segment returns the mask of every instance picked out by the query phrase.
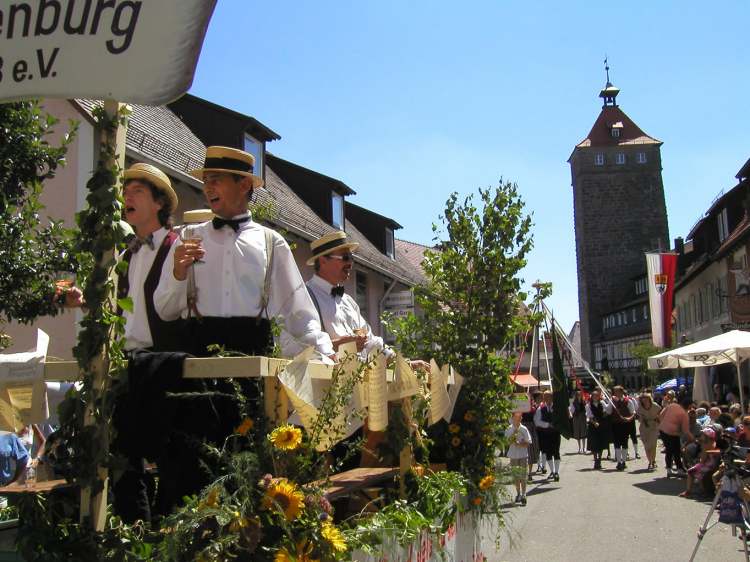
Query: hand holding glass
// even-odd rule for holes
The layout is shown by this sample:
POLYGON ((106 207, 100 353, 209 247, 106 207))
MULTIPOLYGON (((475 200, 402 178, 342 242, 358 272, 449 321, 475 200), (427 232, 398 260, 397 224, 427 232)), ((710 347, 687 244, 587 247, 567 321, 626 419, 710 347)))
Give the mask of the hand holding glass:
MULTIPOLYGON (((180 238, 185 246, 202 249, 202 241, 203 237, 201 228, 196 224, 185 224, 180 231, 180 238)), ((196 259, 194 263, 205 263, 200 259, 196 259)))

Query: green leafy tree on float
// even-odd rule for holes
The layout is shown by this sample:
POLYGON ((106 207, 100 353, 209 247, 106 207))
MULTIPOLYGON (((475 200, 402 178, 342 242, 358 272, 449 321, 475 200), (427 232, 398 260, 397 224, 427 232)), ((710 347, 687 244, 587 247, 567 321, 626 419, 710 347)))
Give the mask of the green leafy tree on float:
POLYGON ((59 167, 65 164, 65 155, 76 125, 71 124, 71 132, 63 137, 58 147, 51 145, 47 140, 57 122, 55 118, 44 113, 37 102, 0 103, 0 295, 0 350, 10 344, 9 338, 2 331, 2 325, 10 321, 29 323, 44 315, 55 315, 59 310, 55 302, 55 282, 63 272, 75 272, 78 266, 72 247, 72 238, 60 221, 44 222, 39 215, 43 208, 39 200, 43 182, 53 177, 59 167))
POLYGON ((472 195, 460 202, 456 193, 450 196, 441 220, 445 233, 433 226, 439 251, 428 251, 423 265, 427 279, 426 285, 415 287, 415 300, 423 314, 391 322, 391 330, 397 337, 399 346, 411 356, 434 357, 439 364, 449 364, 465 378, 451 423, 435 436, 434 450, 446 450, 449 468, 460 470, 472 484, 468 494, 474 505, 490 511, 500 510, 496 498, 488 497, 485 477, 494 470, 495 454, 503 439, 502 432, 508 424, 512 386, 510 378, 515 358, 501 351, 510 349, 514 336, 523 332, 531 318, 519 315, 526 296, 521 290, 520 272, 532 247, 530 217, 526 215, 515 184, 501 182, 497 189, 479 189, 479 206, 472 195))

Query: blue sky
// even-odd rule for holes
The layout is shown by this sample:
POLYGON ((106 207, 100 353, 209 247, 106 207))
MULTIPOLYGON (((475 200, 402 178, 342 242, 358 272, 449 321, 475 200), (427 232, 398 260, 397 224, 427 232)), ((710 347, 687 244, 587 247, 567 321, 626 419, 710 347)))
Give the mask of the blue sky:
POLYGON ((647 134, 662 140, 663 174, 671 237, 684 236, 721 190, 735 186, 734 175, 750 156, 748 98, 749 87, 747 30, 750 6, 745 0, 710 4, 694 2, 510 2, 478 0, 462 3, 419 0, 410 1, 278 0, 271 2, 219 0, 207 34, 191 93, 255 117, 283 137, 267 148, 282 157, 344 181, 358 193, 350 200, 393 218, 405 227, 396 236, 427 244, 432 242, 432 227, 452 190, 464 194, 497 184, 501 177, 516 182, 534 222, 535 247, 523 276, 529 284, 537 278, 554 283, 554 294, 549 303, 566 329, 578 318, 572 194, 567 160, 575 145, 587 135, 602 106, 597 95, 604 84, 603 56, 609 57, 612 82, 621 89, 619 105, 647 134))

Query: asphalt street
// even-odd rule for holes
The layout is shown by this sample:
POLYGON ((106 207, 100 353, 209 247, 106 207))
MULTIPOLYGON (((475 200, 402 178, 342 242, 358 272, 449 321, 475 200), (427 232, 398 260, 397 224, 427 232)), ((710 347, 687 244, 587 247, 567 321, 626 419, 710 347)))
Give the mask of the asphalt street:
MULTIPOLYGON (((573 440, 563 442, 559 483, 550 481, 536 474, 528 492, 528 505, 523 507, 508 503, 506 525, 498 534, 488 527, 482 530, 482 549, 489 562, 533 562, 631 560, 669 562, 688 561, 697 542, 697 532, 709 512, 712 498, 686 499, 677 496, 685 487, 685 479, 667 478, 662 455, 657 457, 658 469, 653 472, 646 471, 646 459, 629 461, 625 472, 617 472, 613 461, 603 461, 603 470, 594 472, 592 456, 577 453, 577 443, 573 440)), ((740 539, 733 537, 730 525, 719 524, 708 531, 701 543, 695 560, 731 562, 745 560, 740 539)), ((714 512, 710 522, 717 522, 718 512, 714 512)))

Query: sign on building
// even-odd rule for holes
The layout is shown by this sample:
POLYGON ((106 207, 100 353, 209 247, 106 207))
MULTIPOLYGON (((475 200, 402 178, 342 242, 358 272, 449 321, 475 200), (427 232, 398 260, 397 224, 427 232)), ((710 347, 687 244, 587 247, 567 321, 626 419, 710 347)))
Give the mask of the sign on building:
POLYGON ((414 312, 414 298, 411 290, 407 290, 405 291, 393 292, 388 295, 384 304, 384 309, 398 317, 407 315, 414 312))
POLYGON ((217 0, 19 0, 0 3, 0 101, 39 97, 108 99, 150 105, 161 105, 178 97, 190 88, 204 36, 217 0))

